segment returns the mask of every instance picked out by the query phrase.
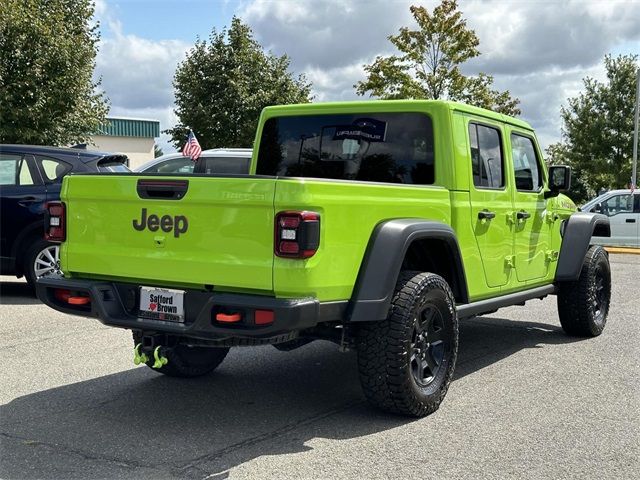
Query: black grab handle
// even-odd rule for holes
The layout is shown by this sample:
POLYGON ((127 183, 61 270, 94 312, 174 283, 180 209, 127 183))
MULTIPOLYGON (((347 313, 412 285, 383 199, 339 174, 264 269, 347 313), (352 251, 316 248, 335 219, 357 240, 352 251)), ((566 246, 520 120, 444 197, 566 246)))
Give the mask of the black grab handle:
POLYGON ((483 210, 479 212, 478 213, 478 219, 482 220, 489 219, 489 220, 495 218, 495 213, 487 210, 483 210))
POLYGON ((188 180, 149 180, 139 179, 137 183, 137 193, 140 198, 149 199, 178 200, 184 197, 188 189, 188 180))

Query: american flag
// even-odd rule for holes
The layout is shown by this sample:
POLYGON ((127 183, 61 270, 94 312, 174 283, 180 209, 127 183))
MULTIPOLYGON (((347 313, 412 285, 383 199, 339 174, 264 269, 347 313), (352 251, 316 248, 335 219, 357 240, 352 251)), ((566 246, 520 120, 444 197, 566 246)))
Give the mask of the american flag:
POLYGON ((191 158, 195 162, 199 157, 202 151, 202 149, 194 133, 190 131, 185 144, 182 151, 182 154, 191 158))

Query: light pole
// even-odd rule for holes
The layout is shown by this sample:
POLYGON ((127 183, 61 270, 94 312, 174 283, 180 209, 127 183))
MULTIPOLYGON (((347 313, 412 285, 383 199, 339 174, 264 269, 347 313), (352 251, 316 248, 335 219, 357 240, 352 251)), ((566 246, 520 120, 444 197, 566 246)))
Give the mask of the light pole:
POLYGON ((635 114, 634 131, 633 148, 633 152, 632 175, 631 180, 632 184, 631 187, 634 188, 637 186, 637 166, 638 144, 639 117, 640 113, 640 68, 637 71, 637 80, 635 114))

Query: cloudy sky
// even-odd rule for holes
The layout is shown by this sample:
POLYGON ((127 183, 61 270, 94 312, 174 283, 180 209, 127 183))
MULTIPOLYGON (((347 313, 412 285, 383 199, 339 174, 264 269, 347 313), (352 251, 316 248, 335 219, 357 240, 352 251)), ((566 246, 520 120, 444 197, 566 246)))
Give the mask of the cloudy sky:
MULTIPOLYGON (((102 38, 97 61, 96 75, 102 77, 102 86, 111 102, 111 115, 158 119, 163 130, 174 125, 172 79, 176 66, 197 38, 207 38, 212 28, 222 29, 235 14, 250 25, 258 41, 273 53, 290 55, 292 72, 305 74, 313 82, 316 101, 357 100, 352 84, 364 78, 363 64, 370 63, 376 55, 392 53, 386 36, 396 33, 399 27, 414 25, 409 9, 410 4, 420 4, 430 9, 440 1, 362 0, 256 0, 251 1, 211 0, 97 0, 96 17, 100 21, 102 38)), ((640 54, 640 0, 459 0, 459 8, 480 39, 481 56, 464 66, 469 75, 482 71, 493 75, 497 88, 506 89, 521 100, 522 118, 533 124, 544 147, 560 139, 559 109, 566 99, 580 92, 583 77, 604 78, 602 60, 605 54, 640 54)), ((173 150, 164 135, 160 142, 166 153, 173 150)))

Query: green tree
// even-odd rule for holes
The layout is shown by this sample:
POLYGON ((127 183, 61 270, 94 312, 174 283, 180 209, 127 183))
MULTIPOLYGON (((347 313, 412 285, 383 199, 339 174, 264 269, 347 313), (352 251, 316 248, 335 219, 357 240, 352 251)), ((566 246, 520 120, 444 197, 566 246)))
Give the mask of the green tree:
POLYGON ((156 158, 160 157, 164 155, 162 148, 156 143, 155 145, 154 143, 154 158, 156 158))
POLYGON ((567 99, 567 105, 561 108, 561 115, 563 123, 561 142, 551 145, 547 150, 550 160, 557 164, 563 163, 571 166, 573 171, 572 194, 578 201, 583 201, 597 194, 601 189, 624 188, 630 181, 632 165, 633 129, 636 73, 638 66, 638 55, 620 55, 615 58, 608 54, 604 59, 606 74, 606 81, 602 82, 590 77, 583 78, 583 90, 578 96, 567 99))
POLYGON ((90 0, 0 0, 0 142, 60 145, 86 142, 104 121, 109 106, 102 93, 97 92, 98 83, 92 79, 99 38, 98 25, 92 21, 95 6, 90 0))
POLYGON ((208 41, 198 40, 185 59, 178 67, 174 79, 176 114, 180 122, 168 131, 176 147, 181 149, 190 128, 194 131, 203 149, 221 147, 252 147, 260 113, 264 107, 271 105, 310 102, 311 85, 302 74, 295 78, 289 71, 290 59, 285 55, 279 57, 265 51, 254 38, 250 28, 234 16, 230 29, 218 32, 214 29, 208 41))
POLYGON ((432 14, 424 7, 411 5, 410 10, 419 27, 416 31, 405 27, 401 28, 398 35, 392 35, 387 38, 398 50, 399 54, 384 57, 379 55, 372 64, 363 66, 367 74, 367 79, 354 85, 359 96, 367 94, 384 99, 447 99, 464 102, 510 115, 519 115, 520 111, 517 107, 519 100, 511 97, 508 91, 500 92, 492 88, 493 77, 482 72, 475 76, 466 76, 459 70, 463 63, 480 55, 478 38, 473 30, 469 29, 458 8, 456 0, 442 0, 441 4, 435 7, 432 14))

